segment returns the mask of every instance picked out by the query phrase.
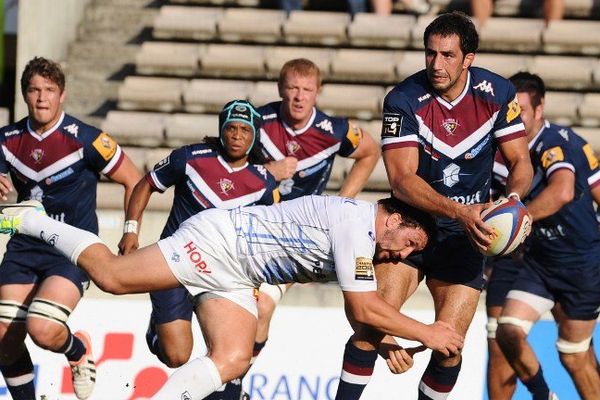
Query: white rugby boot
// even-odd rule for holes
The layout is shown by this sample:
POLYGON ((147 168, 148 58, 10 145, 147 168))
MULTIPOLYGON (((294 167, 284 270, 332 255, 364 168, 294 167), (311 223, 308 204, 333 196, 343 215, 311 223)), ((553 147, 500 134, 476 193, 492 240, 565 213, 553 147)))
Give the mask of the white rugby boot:
POLYGON ((19 229, 22 222, 23 215, 27 212, 33 209, 35 211, 44 215, 46 214, 44 207, 38 200, 28 200, 14 204, 4 204, 0 205, 0 233, 12 235, 19 232, 19 229))
POLYGON ((92 357, 91 340, 89 334, 84 331, 77 331, 74 335, 82 341, 86 348, 86 352, 79 361, 69 363, 71 368, 73 388, 76 396, 79 400, 84 400, 90 397, 94 388, 96 379, 96 367, 92 357))

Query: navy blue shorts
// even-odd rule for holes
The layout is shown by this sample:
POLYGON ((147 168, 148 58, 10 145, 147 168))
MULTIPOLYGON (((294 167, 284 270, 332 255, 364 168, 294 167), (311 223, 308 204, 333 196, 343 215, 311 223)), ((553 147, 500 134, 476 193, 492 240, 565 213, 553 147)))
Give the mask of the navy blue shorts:
POLYGON ((52 247, 45 243, 36 239, 28 238, 24 240, 18 234, 8 242, 6 252, 0 266, 0 285, 15 284, 40 284, 42 281, 51 276, 61 276, 73 282, 80 292, 81 296, 89 286, 89 277, 84 271, 75 265, 67 258, 52 247))
POLYGON ((505 256, 493 259, 491 263, 492 269, 491 275, 486 287, 486 307, 499 306, 503 306, 505 301, 506 295, 510 291, 522 268, 522 260, 514 260, 512 256, 505 256))
POLYGON ((518 290, 537 295, 558 303, 568 318, 578 320, 594 320, 599 316, 600 298, 600 269, 598 265, 589 266, 564 266, 560 268, 546 268, 527 255, 524 259, 524 264, 512 289, 518 290))
POLYGON ((426 279, 434 279, 453 284, 460 284, 474 288, 481 291, 484 285, 483 272, 485 257, 473 247, 465 234, 452 232, 446 233, 440 230, 437 235, 434 243, 430 246, 421 254, 411 256, 406 260, 408 264, 421 270, 425 275, 426 279))
POLYGON ((152 311, 154 320, 156 324, 162 324, 178 320, 186 320, 191 321, 193 310, 193 305, 188 292, 184 287, 178 287, 176 288, 151 292, 150 295, 153 311, 152 311))

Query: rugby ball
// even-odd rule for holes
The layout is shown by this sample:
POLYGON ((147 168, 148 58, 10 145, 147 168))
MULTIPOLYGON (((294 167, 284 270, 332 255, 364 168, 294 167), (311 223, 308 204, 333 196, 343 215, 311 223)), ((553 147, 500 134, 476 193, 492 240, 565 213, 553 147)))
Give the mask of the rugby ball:
POLYGON ((499 199, 481 213, 482 220, 494 230, 492 237, 492 242, 484 252, 482 253, 487 256, 496 256, 509 254, 514 250, 525 240, 531 223, 527 209, 521 202, 511 197, 499 199))

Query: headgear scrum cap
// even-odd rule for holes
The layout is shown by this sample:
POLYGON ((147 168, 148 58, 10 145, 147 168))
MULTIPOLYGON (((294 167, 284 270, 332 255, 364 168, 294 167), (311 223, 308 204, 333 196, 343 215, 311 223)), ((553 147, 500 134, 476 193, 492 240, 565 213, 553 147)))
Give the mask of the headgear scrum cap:
POLYGON ((251 126, 253 131, 253 138, 252 143, 245 154, 249 154, 260 132, 261 122, 262 118, 251 103, 245 100, 234 100, 227 103, 219 115, 219 135, 221 143, 224 147, 224 142, 223 135, 225 126, 231 122, 242 122, 251 126))

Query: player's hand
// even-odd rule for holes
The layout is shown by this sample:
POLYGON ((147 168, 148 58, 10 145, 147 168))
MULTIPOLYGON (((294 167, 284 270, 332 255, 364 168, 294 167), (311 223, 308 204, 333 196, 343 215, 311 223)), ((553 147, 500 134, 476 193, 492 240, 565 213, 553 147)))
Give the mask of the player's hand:
POLYGON ((265 165, 266 169, 273 175, 278 182, 287 179, 292 178, 296 171, 297 166, 298 162, 297 158, 293 157, 285 157, 284 159, 276 161, 271 161, 265 165))
POLYGON ((3 174, 0 174, 0 196, 4 201, 8 200, 7 194, 13 191, 13 188, 11 183, 7 176, 3 174))
POLYGON ((439 352, 448 357, 458 354, 462 348, 464 343, 464 338, 459 334, 455 330, 451 325, 443 321, 436 321, 432 324, 427 326, 427 331, 425 332, 424 339, 421 341, 426 347, 439 352))
POLYGON ((427 349, 427 347, 423 345, 409 348, 404 348, 396 343, 384 343, 382 342, 379 347, 379 353, 385 360, 391 372, 395 374, 400 374, 409 370, 414 364, 413 358, 415 353, 421 352, 427 349))
POLYGON ((138 235, 134 233, 124 233, 118 245, 120 255, 125 255, 137 250, 139 246, 138 235))
POLYGON ((485 251, 492 242, 491 238, 494 233, 491 227, 484 222, 481 217, 481 212, 490 206, 490 203, 481 203, 479 204, 465 205, 460 208, 457 220, 464 229, 472 244, 480 251, 485 251))

